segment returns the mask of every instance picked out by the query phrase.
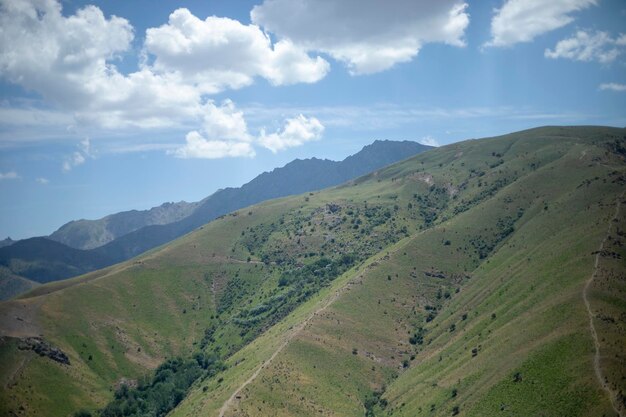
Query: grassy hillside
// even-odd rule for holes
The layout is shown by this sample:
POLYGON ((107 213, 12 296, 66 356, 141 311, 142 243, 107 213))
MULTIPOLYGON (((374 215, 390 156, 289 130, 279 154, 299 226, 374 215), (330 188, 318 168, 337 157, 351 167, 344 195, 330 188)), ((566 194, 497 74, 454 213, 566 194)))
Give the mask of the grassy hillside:
POLYGON ((81 407, 93 409, 109 401, 120 378, 135 379, 148 373, 166 358, 201 350, 215 353, 226 360, 227 368, 214 377, 198 380, 172 416, 214 415, 467 416, 502 415, 512 416, 543 415, 583 416, 614 415, 624 398, 626 365, 622 347, 626 341, 624 293, 624 212, 616 210, 625 186, 624 129, 555 127, 530 130, 496 138, 464 142, 433 150, 334 189, 267 202, 223 217, 166 246, 122 264, 71 280, 41 286, 21 299, 0 304, 2 412, 20 415, 67 415, 81 407), (41 334, 69 356, 69 367, 17 347, 20 338, 41 334), (594 367, 596 349, 583 296, 587 282, 587 296, 598 341, 598 372, 607 383, 600 385, 594 367))
POLYGON ((0 266, 0 300, 7 300, 19 294, 25 293, 39 285, 39 284, 35 282, 16 275, 6 268, 0 266))
POLYGON ((168 204, 142 212, 135 211, 119 213, 97 221, 81 221, 69 223, 48 238, 40 237, 22 240, 5 248, 0 247, 0 264, 15 274, 42 283, 50 282, 80 275, 124 261, 176 239, 220 216, 266 200, 318 190, 343 183, 375 170, 410 157, 432 147, 409 141, 377 141, 339 162, 314 158, 302 160, 297 159, 280 168, 261 174, 241 187, 221 189, 198 203, 186 203, 168 204), (92 249, 75 249, 86 245, 92 249))
MULTIPOLYGON (((441 217, 459 214, 399 243, 373 267, 353 272, 337 283, 342 295, 327 308, 323 302, 307 307, 309 313, 320 310, 247 385, 250 370, 230 368, 223 377, 235 384, 210 386, 206 393, 200 384, 173 415, 218 415, 221 406, 224 415, 477 415, 589 415, 615 415, 608 396, 597 381, 593 366, 593 344, 581 291, 594 270, 594 254, 607 232, 607 225, 613 224, 611 242, 618 242, 623 225, 623 214, 613 221, 615 206, 624 188, 624 162, 615 154, 606 154, 606 148, 557 141, 499 140, 478 144, 502 146, 504 163, 477 178, 489 187, 509 172, 528 172, 463 213, 466 199, 454 203, 441 217), (231 403, 226 401, 229 391, 244 386, 231 403), (523 160, 507 158, 507 154, 524 155, 523 160)), ((593 285, 603 287, 606 307, 602 308, 599 294, 592 295, 593 312, 603 312, 594 317, 601 341, 601 367, 613 390, 623 393, 625 365, 623 354, 624 320, 623 262, 611 250, 601 255, 602 279, 593 285), (604 262, 612 263, 612 272, 602 268, 604 262)), ((436 164, 426 167, 436 185, 448 183, 451 169, 436 164)), ((470 143, 439 151, 443 159, 466 153, 465 164, 472 163, 470 143)), ((231 358, 235 362, 256 357, 261 348, 251 345, 231 358)), ((396 182, 409 182, 411 173, 399 167, 381 174, 393 175, 396 182)), ((273 344, 269 332, 256 342, 260 345, 273 344)), ((272 350, 248 366, 255 370, 272 350)), ((622 250, 620 243, 612 243, 614 249, 622 250)))

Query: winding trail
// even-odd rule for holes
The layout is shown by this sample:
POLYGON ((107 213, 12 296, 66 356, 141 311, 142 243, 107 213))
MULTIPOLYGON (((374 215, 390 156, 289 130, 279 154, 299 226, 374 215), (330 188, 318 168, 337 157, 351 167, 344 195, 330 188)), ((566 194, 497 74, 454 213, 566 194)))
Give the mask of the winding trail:
POLYGON ((5 390, 9 388, 15 381, 16 377, 24 368, 27 362, 27 357, 22 357, 20 362, 18 366, 7 376, 3 386, 5 390))
POLYGON ((600 345, 596 329, 593 321, 594 315, 591 309, 588 293, 590 287, 598 273, 598 268, 601 255, 605 244, 609 237, 612 227, 612 223, 618 218, 620 209, 621 201, 624 195, 624 191, 616 200, 616 207, 614 215, 609 221, 607 232, 601 243, 595 258, 593 272, 585 285, 582 294, 583 298, 589 317, 589 327, 594 342, 595 350, 593 365, 596 376, 601 386, 607 393, 614 411, 621 417, 626 417, 626 415, 619 405, 618 397, 618 393, 611 388, 604 378, 601 367, 600 360, 600 345))
POLYGON ((276 357, 290 342, 297 334, 301 332, 312 319, 324 311, 335 301, 349 288, 358 282, 362 277, 361 273, 344 285, 336 290, 319 308, 314 311, 304 320, 292 328, 283 341, 269 358, 263 362, 247 380, 240 385, 237 389, 222 406, 220 410, 219 417, 224 417, 226 412, 235 401, 245 387, 251 383, 257 378, 261 371, 267 367, 276 357))

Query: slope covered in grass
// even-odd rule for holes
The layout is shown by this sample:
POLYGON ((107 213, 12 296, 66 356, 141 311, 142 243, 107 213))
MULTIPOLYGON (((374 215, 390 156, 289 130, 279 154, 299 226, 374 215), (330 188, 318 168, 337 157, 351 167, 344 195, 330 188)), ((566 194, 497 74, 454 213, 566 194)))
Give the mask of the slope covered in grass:
POLYGON ((0 266, 0 300, 7 300, 17 295, 28 291, 36 287, 39 284, 35 282, 16 275, 6 268, 0 266))
POLYGON ((16 275, 41 283, 65 279, 83 274, 121 262, 181 237, 217 217, 262 201, 321 189, 339 184, 388 165, 408 158, 432 147, 409 141, 376 141, 340 162, 315 158, 293 161, 284 166, 262 174, 240 187, 221 189, 197 203, 166 204, 148 211, 118 213, 96 221, 80 221, 67 224, 48 238, 40 237, 25 239, 6 247, 0 247, 0 264, 16 275))
MULTIPOLYGON (((612 219, 624 185, 624 163, 618 153, 608 152, 605 146, 577 140, 519 137, 512 136, 439 150, 441 159, 464 158, 461 163, 470 164, 477 150, 502 154, 502 163, 467 183, 466 189, 476 189, 471 198, 456 198, 431 228, 401 241, 379 260, 337 282, 341 296, 327 307, 323 301, 307 310, 316 313, 277 355, 272 349, 238 375, 234 369, 227 371, 225 380, 234 379, 236 384, 210 386, 205 393, 200 385, 173 415, 219 415, 254 415, 521 415, 614 415, 607 393, 600 387, 593 368, 593 343, 581 289, 594 270, 594 253, 605 236, 608 223, 615 223, 610 241, 619 250, 620 218, 612 219), (225 395, 235 388, 241 389, 230 402, 225 395), (510 181, 504 179, 515 171, 525 173, 510 181), (480 202, 468 208, 467 203, 487 194, 480 202), (260 370, 253 380, 247 379, 253 369, 260 370)), ((602 275, 607 307, 602 308, 598 296, 591 300, 602 341, 602 369, 615 393, 623 392, 624 360, 618 347, 624 336, 623 276, 625 268, 618 252, 605 250, 600 261, 613 263, 602 275)), ((435 184, 446 185, 451 178, 453 161, 439 167, 437 163, 425 168, 435 184)), ((399 165, 377 176, 392 175, 394 185, 408 183, 416 176, 399 165)), ((233 357, 234 362, 256 358, 261 348, 251 346, 233 357)), ((271 333, 256 342, 272 344, 271 333)))
POLYGON ((595 348, 582 292, 592 273, 597 272, 588 292, 593 319, 600 340, 600 369, 611 392, 624 392, 624 313, 623 214, 614 215, 625 185, 624 129, 586 127, 554 128, 530 130, 496 138, 464 142, 433 150, 333 189, 264 203, 226 216, 162 248, 131 261, 72 280, 42 286, 21 299, 1 304, 3 406, 21 415, 64 415, 83 407, 94 409, 109 401, 120 378, 136 379, 172 355, 187 355, 197 350, 218 354, 228 367, 213 378, 199 380, 171 415, 342 415, 542 415, 593 416, 614 413, 608 393, 598 382, 594 369, 595 348), (15 348, 19 338, 40 333, 70 357, 69 367, 15 348))

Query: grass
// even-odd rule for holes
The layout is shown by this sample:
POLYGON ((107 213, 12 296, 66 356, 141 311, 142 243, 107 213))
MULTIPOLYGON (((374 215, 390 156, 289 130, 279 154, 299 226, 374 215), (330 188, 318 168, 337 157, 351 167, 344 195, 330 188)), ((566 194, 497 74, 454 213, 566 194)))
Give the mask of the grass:
MULTIPOLYGON (((26 404, 25 414, 62 415, 81 408, 96 409, 112 398, 113 386, 122 377, 133 379, 148 373, 167 358, 202 349, 220 354, 229 367, 214 378, 196 381, 186 399, 172 412, 173 416, 218 415, 221 407, 258 369, 258 375, 242 388, 227 409, 226 415, 370 415, 417 416, 542 415, 595 416, 610 413, 611 406, 592 370, 593 346, 580 291, 593 270, 594 253, 605 235, 617 196, 623 189, 626 165, 611 143, 624 137, 624 129, 553 127, 451 145, 428 152, 336 188, 267 202, 223 216, 182 238, 128 262, 75 279, 38 287, 22 299, 0 304, 3 329, 16 308, 31 309, 44 337, 67 353, 73 365, 66 368, 15 349, 15 340, 6 337, 0 347, 0 369, 30 358, 9 380, 18 387, 30 385, 37 396, 11 385, 2 391, 4 412, 26 404), (355 254, 351 269, 327 281, 315 270, 325 257, 336 262, 342 254, 355 254), (55 392, 54 386, 68 387, 65 392, 55 392)), ((610 251, 601 257, 601 270, 590 294, 602 345, 602 364, 611 385, 624 392, 624 291, 623 217, 613 227, 610 251)))

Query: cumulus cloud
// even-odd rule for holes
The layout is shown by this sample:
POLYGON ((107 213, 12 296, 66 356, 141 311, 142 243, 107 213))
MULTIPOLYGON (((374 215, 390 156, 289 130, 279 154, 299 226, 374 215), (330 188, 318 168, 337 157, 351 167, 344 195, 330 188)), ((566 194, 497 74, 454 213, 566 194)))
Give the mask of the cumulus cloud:
POLYGON ((612 83, 604 83, 599 86, 600 91, 601 90, 606 90, 618 92, 626 92, 626 84, 612 83))
POLYGON ((260 144, 274 153, 287 148, 298 146, 310 141, 318 140, 323 133, 324 127, 319 120, 314 117, 307 118, 301 114, 293 119, 287 119, 285 125, 282 130, 267 135, 263 129, 258 140, 260 144))
POLYGON ((247 125, 243 113, 237 109, 232 101, 227 100, 218 107, 212 102, 208 102, 204 107, 203 121, 201 131, 194 130, 188 133, 185 138, 186 143, 181 147, 167 152, 177 157, 186 159, 195 158, 213 159, 227 157, 253 157, 255 153, 251 143, 253 139, 248 132, 247 125))
POLYGON ((62 170, 65 172, 69 172, 75 167, 84 164, 87 158, 93 158, 93 154, 91 152, 91 145, 89 140, 90 139, 86 138, 78 144, 78 150, 73 152, 70 156, 66 158, 62 165, 62 170))
POLYGON ((283 41, 289 40, 295 45, 306 50, 323 52, 346 64, 352 74, 365 74, 383 71, 399 63, 411 61, 425 43, 440 42, 456 46, 465 46, 464 33, 469 23, 466 3, 456 0, 397 0, 382 2, 375 0, 265 0, 261 5, 255 6, 251 12, 251 18, 254 23, 277 35, 283 41))
POLYGON ((165 72, 177 72, 183 75, 185 79, 193 81, 203 93, 214 93, 229 88, 238 88, 252 84, 254 77, 259 76, 268 79, 273 85, 291 84, 302 82, 311 83, 316 82, 325 76, 329 69, 329 63, 320 57, 311 58, 302 50, 295 48, 289 41, 281 41, 273 45, 268 35, 255 25, 245 25, 236 20, 223 17, 210 16, 202 20, 193 15, 189 10, 183 8, 175 11, 170 15, 168 23, 157 28, 147 29, 145 47, 148 52, 155 56, 154 69, 165 72))
MULTIPOLYGON (((169 153, 182 158, 234 156, 254 156, 254 137, 250 136, 242 113, 229 100, 217 107, 208 96, 215 93, 248 85, 257 77, 264 78, 274 85, 317 82, 329 72, 329 63, 319 56, 314 57, 288 39, 281 39, 274 43, 269 36, 255 24, 246 25, 232 19, 212 16, 202 21, 186 9, 175 10, 163 26, 147 29, 138 71, 121 73, 115 63, 126 54, 132 53, 133 28, 127 20, 114 16, 106 17, 96 6, 87 6, 68 16, 63 16, 58 0, 0 0, 0 77, 39 94, 59 112, 71 113, 71 128, 77 130, 91 126, 114 130, 124 129, 187 128, 186 145, 169 153)), ((83 163, 91 156, 88 142, 66 158, 61 167, 66 172, 83 163)))
POLYGON ((418 142, 421 144, 429 146, 437 147, 441 145, 439 143, 436 139, 429 135, 422 137, 418 142))
POLYGON ((0 26, 3 32, 0 38, 0 73, 10 81, 41 94, 47 99, 71 107, 81 106, 93 98, 95 90, 101 90, 101 83, 119 74, 113 65, 108 62, 129 48, 134 35, 130 23, 125 19, 113 16, 107 20, 100 9, 94 6, 88 6, 77 11, 75 15, 68 17, 62 16, 60 4, 53 0, 42 0, 35 2, 24 0, 1 0, 0 26))
POLYGON ((254 149, 255 144, 265 147, 275 153, 290 147, 299 146, 309 141, 319 139, 324 131, 324 127, 319 120, 313 117, 308 118, 302 115, 286 120, 282 130, 269 134, 263 129, 258 137, 250 134, 242 112, 236 109, 233 103, 228 100, 219 106, 209 102, 206 107, 204 121, 202 130, 189 132, 186 136, 186 144, 167 153, 180 158, 198 158, 211 159, 227 157, 253 157, 256 153, 254 149))
POLYGON ((46 178, 42 177, 37 177, 35 181, 40 184, 42 185, 46 185, 49 184, 50 181, 46 178))
POLYGON ((495 10, 495 14, 491 22, 491 40, 484 45, 502 47, 512 45, 516 43, 532 41, 537 36, 564 26, 574 21, 573 13, 597 4, 597 0, 507 0, 500 9, 495 10))
POLYGON ((0 39, 0 76, 27 89, 39 93, 47 102, 52 103, 58 108, 72 113, 76 125, 92 124, 109 128, 136 127, 158 127, 189 116, 200 97, 196 89, 181 82, 179 74, 158 74, 147 68, 124 76, 112 62, 129 50, 134 37, 133 28, 127 20, 114 16, 107 19, 99 8, 90 5, 80 9, 73 15, 66 17, 61 14, 61 5, 54 0, 43 0, 35 2, 27 0, 0 0, 0 25, 2 32, 0 39))
POLYGON ((582 30, 579 30, 574 36, 562 40, 557 43, 553 50, 546 49, 544 53, 545 57, 554 59, 561 58, 582 61, 597 61, 604 64, 609 63, 613 61, 626 50, 626 34, 621 34, 615 38, 612 37, 606 32, 599 31, 594 33, 582 30))
POLYGON ((170 153, 179 158, 188 159, 192 158, 213 159, 228 157, 253 157, 255 154, 254 150, 250 143, 244 142, 229 141, 211 140, 204 137, 197 131, 191 131, 186 136, 186 144, 170 153))
POLYGON ((17 179, 21 177, 14 171, 9 171, 9 172, 2 173, 4 172, 0 172, 0 180, 6 180, 17 179))

